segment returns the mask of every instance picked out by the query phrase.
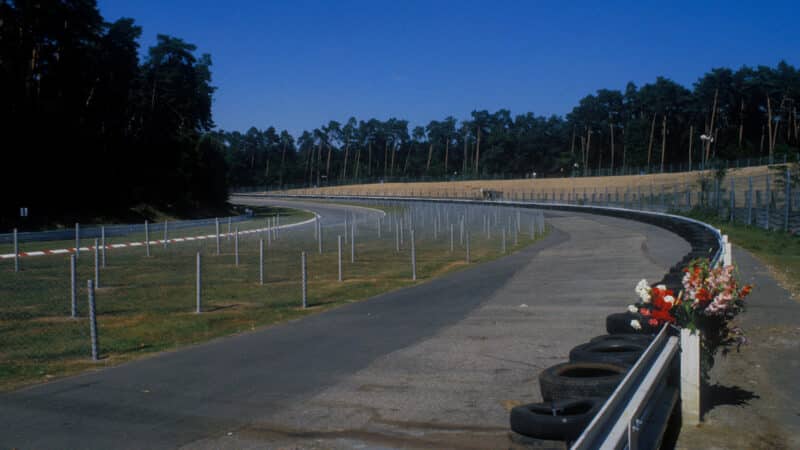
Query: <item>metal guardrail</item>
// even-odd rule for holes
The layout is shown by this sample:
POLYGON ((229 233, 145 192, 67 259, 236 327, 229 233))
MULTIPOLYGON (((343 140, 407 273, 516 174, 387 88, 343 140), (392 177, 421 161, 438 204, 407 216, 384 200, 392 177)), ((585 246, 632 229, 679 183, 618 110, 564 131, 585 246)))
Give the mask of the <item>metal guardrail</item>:
MULTIPOLYGON (((624 449, 655 448, 661 440, 669 418, 678 398, 678 388, 665 382, 679 349, 679 338, 670 335, 671 325, 665 325, 627 374, 589 425, 571 447, 572 450, 607 449, 624 449)), ((510 206, 571 211, 617 216, 625 216, 634 220, 641 220, 646 217, 698 225, 714 236, 718 243, 718 248, 711 258, 711 265, 721 264, 730 245, 723 238, 719 230, 703 222, 682 216, 655 211, 643 211, 616 207, 554 203, 544 203, 532 201, 489 201, 481 199, 442 199, 421 197, 369 196, 343 196, 252 194, 240 194, 250 197, 306 198, 401 201, 411 201, 482 204, 501 204, 510 206)))
MULTIPOLYGON (((57 240, 69 240, 75 238, 75 228, 66 228, 64 229, 43 231, 39 232, 18 232, 18 242, 52 241, 57 240)), ((122 236, 134 233, 143 233, 145 228, 144 223, 139 224, 133 224, 111 225, 105 226, 105 233, 106 237, 122 236)), ((169 221, 167 226, 172 230, 214 225, 216 218, 175 221, 169 221)), ((80 239, 100 238, 101 234, 101 226, 86 227, 80 226, 80 239)), ((148 223, 149 231, 153 233, 163 231, 165 222, 148 223)), ((12 243, 14 238, 13 233, 2 233, 0 237, 0 243, 12 243)), ((248 215, 230 217, 231 223, 238 223, 251 219, 248 215)), ((224 218, 226 224, 228 218, 224 218)))

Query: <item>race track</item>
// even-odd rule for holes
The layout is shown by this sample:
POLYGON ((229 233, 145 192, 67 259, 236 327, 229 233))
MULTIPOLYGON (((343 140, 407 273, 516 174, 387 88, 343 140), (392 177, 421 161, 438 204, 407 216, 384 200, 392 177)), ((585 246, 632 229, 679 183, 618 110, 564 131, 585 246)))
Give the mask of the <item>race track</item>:
MULTIPOLYGON (((634 299, 633 287, 641 277, 656 280, 691 248, 685 240, 660 228, 628 220, 576 213, 546 212, 552 231, 543 241, 514 254, 415 286, 281 325, 6 394, 0 396, 0 448, 240 448, 289 447, 312 448, 440 447, 489 448, 507 447, 508 405, 539 400, 537 376, 541 369, 565 360, 570 348, 604 332, 605 315, 621 311, 634 299)), ((367 218, 378 211, 310 202, 249 199, 245 202, 305 208, 321 215, 323 227, 341 226, 348 212, 367 218)))

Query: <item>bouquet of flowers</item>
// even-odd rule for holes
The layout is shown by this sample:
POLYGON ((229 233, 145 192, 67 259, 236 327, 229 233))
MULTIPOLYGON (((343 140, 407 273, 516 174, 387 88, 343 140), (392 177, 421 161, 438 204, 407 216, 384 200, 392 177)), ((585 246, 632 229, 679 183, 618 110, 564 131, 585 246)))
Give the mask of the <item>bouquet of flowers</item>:
MULTIPOLYGON (((664 285, 658 285, 654 287, 650 287, 646 279, 642 279, 636 286, 635 291, 641 300, 642 306, 630 305, 628 310, 633 313, 639 313, 647 322, 651 327, 658 327, 666 323, 676 323, 676 318, 671 312, 673 308, 681 304, 680 298, 676 298, 673 291, 669 289, 664 285)), ((642 329, 642 323, 637 319, 631 320, 631 327, 637 330, 642 329)))
MULTIPOLYGON (((753 288, 748 285, 741 286, 736 278, 734 266, 721 266, 712 268, 708 259, 694 259, 683 271, 682 290, 676 298, 673 291, 661 284, 651 288, 645 279, 637 284, 635 291, 641 300, 641 305, 629 305, 629 312, 637 313, 652 327, 661 327, 665 322, 702 334, 701 346, 703 355, 703 375, 707 378, 709 369, 713 366, 714 356, 719 349, 723 348, 723 354, 727 353, 732 345, 740 346, 748 341, 739 327, 731 326, 732 319, 745 308, 744 300, 753 288)), ((635 318, 630 324, 632 328, 638 330, 642 329, 642 323, 635 318)))

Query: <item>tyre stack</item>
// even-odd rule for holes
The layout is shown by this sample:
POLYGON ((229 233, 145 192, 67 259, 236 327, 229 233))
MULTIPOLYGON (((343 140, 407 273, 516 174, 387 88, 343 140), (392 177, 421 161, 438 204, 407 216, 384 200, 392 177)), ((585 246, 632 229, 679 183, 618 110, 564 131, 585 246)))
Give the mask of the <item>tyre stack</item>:
POLYGON ((569 361, 549 367, 540 373, 539 380, 542 402, 517 406, 511 410, 510 421, 512 439, 523 443, 530 439, 560 441, 568 444, 577 439, 633 365, 652 340, 652 335, 625 333, 598 336, 586 343, 574 347, 569 353, 569 361))
MULTIPOLYGON (((609 315, 606 319, 607 335, 599 336, 586 343, 574 347, 570 352, 568 362, 555 365, 542 371, 539 376, 542 402, 517 406, 511 410, 510 419, 512 440, 539 446, 540 440, 561 441, 567 445, 576 440, 598 412, 631 367, 649 345, 658 329, 649 325, 646 319, 638 312, 624 312, 609 315), (631 324, 634 319, 640 323, 641 329, 634 329, 631 324)), ((653 286, 663 284, 675 292, 680 291, 684 268, 692 259, 712 256, 719 247, 716 237, 709 229, 699 224, 666 218, 649 217, 644 221, 670 230, 688 241, 693 249, 683 259, 670 268, 669 272, 653 286)), ((646 304, 637 304, 637 309, 650 307, 646 304)))

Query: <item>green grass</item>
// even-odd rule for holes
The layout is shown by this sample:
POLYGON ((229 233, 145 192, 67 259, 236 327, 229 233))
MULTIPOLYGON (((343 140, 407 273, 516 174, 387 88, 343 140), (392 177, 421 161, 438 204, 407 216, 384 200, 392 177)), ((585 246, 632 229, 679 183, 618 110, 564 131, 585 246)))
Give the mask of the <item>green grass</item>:
MULTIPOLYGON (((233 240, 223 239, 223 253, 217 257, 213 240, 186 242, 167 247, 153 246, 151 258, 144 257, 144 248, 113 249, 107 252, 108 266, 101 271, 100 289, 96 291, 100 344, 102 360, 94 364, 89 357, 89 327, 87 318, 86 281, 94 276, 92 254, 82 254, 78 261, 78 319, 70 318, 68 255, 23 258, 23 272, 13 273, 13 260, 2 261, 0 273, 0 390, 7 390, 91 369, 115 364, 164 350, 173 349, 282 322, 414 284, 410 276, 410 249, 408 239, 399 253, 395 252, 394 236, 385 225, 382 239, 377 239, 376 222, 359 226, 355 264, 349 262, 349 244, 344 251, 344 283, 337 282, 336 231, 328 229, 324 234, 324 254, 318 255, 312 227, 284 232, 266 251, 266 285, 259 285, 258 277, 258 235, 240 238, 240 266, 234 265, 233 240), (300 253, 303 249, 308 253, 309 293, 310 309, 300 309, 300 253), (195 314, 195 255, 198 250, 203 254, 203 314, 195 314)), ((448 272, 466 267, 463 248, 456 243, 455 252, 449 253, 449 234, 442 234, 434 241, 430 225, 425 232, 418 225, 417 250, 419 283, 448 272)), ((501 257, 499 233, 495 232, 491 239, 473 230, 470 258, 474 264, 501 257)), ((508 253, 533 243, 527 233, 522 232, 517 247, 508 239, 508 253)), ((307 219, 309 213, 284 211, 282 223, 307 219)))
POLYGON ((721 229, 723 233, 728 235, 731 242, 746 249, 752 253, 769 267, 776 278, 796 299, 800 298, 800 236, 792 235, 782 231, 769 231, 756 227, 737 224, 721 221, 716 214, 695 210, 687 215, 693 218, 703 221, 721 229))

